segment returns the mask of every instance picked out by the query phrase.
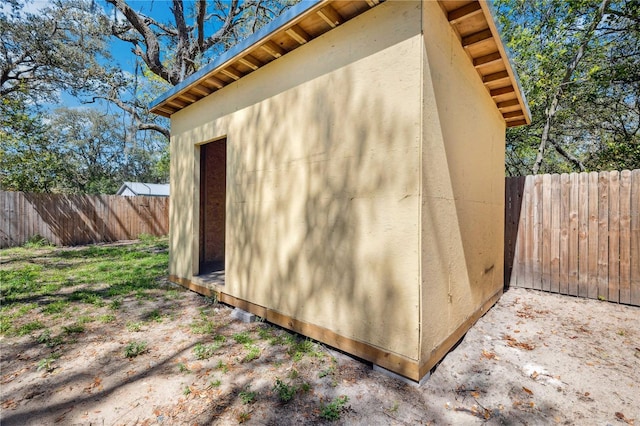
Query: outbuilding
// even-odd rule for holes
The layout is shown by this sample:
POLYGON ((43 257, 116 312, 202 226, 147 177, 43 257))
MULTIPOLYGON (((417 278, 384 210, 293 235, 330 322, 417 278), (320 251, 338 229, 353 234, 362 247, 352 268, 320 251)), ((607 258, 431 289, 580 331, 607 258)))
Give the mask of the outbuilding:
POLYGON ((498 33, 489 3, 482 1, 306 1, 300 4, 157 99, 151 106, 154 112, 171 118, 170 280, 205 294, 217 294, 220 300, 352 354, 418 382, 501 296, 503 285, 504 159, 506 128, 531 122, 525 98, 498 33))
POLYGON ((117 195, 130 197, 137 196, 148 196, 169 197, 170 193, 170 184, 161 184, 138 182, 124 182, 115 194, 117 195))

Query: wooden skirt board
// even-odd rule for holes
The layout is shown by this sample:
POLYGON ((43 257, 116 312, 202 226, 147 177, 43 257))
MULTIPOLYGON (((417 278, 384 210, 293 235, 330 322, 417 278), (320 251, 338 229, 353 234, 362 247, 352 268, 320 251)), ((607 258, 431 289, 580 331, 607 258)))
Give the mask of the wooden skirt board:
POLYGON ((473 324, 495 304, 502 294, 502 288, 498 291, 485 302, 471 315, 446 339, 442 343, 432 350, 429 357, 421 362, 401 356, 366 343, 345 337, 325 328, 302 321, 296 319, 273 310, 224 293, 223 288, 218 286, 210 287, 196 283, 188 279, 170 275, 169 280, 173 282, 207 297, 217 296, 219 301, 246 311, 265 319, 269 322, 311 338, 392 371, 417 382, 433 368, 465 334, 473 324))

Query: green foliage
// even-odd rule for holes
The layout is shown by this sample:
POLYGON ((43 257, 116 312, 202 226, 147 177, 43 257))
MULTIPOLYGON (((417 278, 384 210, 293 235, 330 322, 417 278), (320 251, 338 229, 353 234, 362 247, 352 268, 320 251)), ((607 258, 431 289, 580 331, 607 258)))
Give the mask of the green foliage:
POLYGON ((216 331, 216 326, 214 321, 209 319, 201 318, 192 322, 190 326, 191 330, 194 334, 202 334, 200 335, 211 334, 216 331))
POLYGON ((142 323, 140 322, 127 322, 126 327, 128 331, 133 332, 140 332, 142 329, 142 323))
POLYGON ((105 324, 110 323, 115 321, 116 319, 115 315, 111 314, 103 314, 105 315, 101 315, 98 317, 98 321, 105 324))
POLYGON ((52 337, 50 329, 45 329, 36 339, 38 343, 43 344, 48 347, 51 348, 58 346, 64 343, 64 339, 60 336, 52 337))
POLYGON ((216 367, 217 369, 222 370, 223 373, 227 373, 229 371, 229 367, 226 363, 221 360, 220 359, 216 365, 216 367))
POLYGON ((168 159, 163 143, 134 143, 132 147, 126 142, 127 137, 118 117, 91 109, 72 109, 60 108, 48 114, 45 125, 44 113, 36 107, 22 103, 18 100, 2 99, 0 104, 0 187, 6 190, 30 192, 54 192, 100 194, 113 194, 125 180, 160 182, 168 180, 168 163, 158 170, 157 162, 167 163, 168 159))
POLYGON ((255 402, 256 396, 256 392, 248 390, 250 389, 250 385, 247 385, 244 390, 239 393, 239 396, 243 404, 250 404, 254 402, 255 402))
POLYGON ((158 309, 153 309, 155 310, 150 311, 147 315, 148 320, 160 323, 164 320, 163 319, 162 315, 158 309))
POLYGON ((36 321, 29 322, 18 327, 16 331, 17 336, 21 336, 26 335, 31 333, 34 331, 45 328, 45 325, 41 322, 36 320, 36 321))
POLYGON ((339 420, 345 404, 349 401, 347 396, 339 396, 330 403, 321 407, 320 416, 322 418, 330 421, 334 421, 339 420))
POLYGON ((527 2, 517 0, 497 0, 494 4, 507 43, 531 108, 532 125, 507 130, 506 164, 508 176, 531 174, 541 141, 544 126, 549 121, 549 135, 539 173, 633 169, 640 167, 640 31, 637 24, 640 8, 636 0, 611 0, 601 20, 598 11, 602 3, 579 0, 556 1, 546 0, 527 2), (550 106, 554 98, 558 99, 558 110, 552 115, 550 106), (578 48, 584 44, 583 56, 578 56, 578 48), (592 23, 596 24, 593 34, 587 31, 592 23))
POLYGON ((64 312, 69 305, 69 302, 65 300, 57 300, 47 305, 42 308, 42 312, 48 314, 56 314, 64 312))
POLYGON ((39 361, 37 367, 37 371, 45 370, 47 372, 51 372, 56 368, 54 364, 54 363, 60 356, 59 354, 55 353, 39 361))
POLYGON ((277 377, 273 389, 277 394, 281 402, 287 403, 295 396, 296 390, 294 386, 286 384, 277 377))
POLYGON ((216 342, 211 344, 205 345, 201 343, 196 344, 193 349, 194 356, 199 360, 203 360, 211 358, 215 353, 215 352, 219 350, 222 344, 221 342, 216 342))
POLYGON ((112 300, 111 301, 109 304, 109 308, 113 310, 117 310, 121 307, 122 303, 122 301, 120 298, 116 298, 112 300))
POLYGON ((300 340, 294 339, 290 342, 290 346, 287 353, 291 356, 294 361, 299 361, 306 355, 319 358, 322 354, 317 348, 316 343, 311 340, 307 338, 308 339, 300 340))
POLYGON ((50 145, 48 138, 49 127, 44 124, 44 116, 38 108, 29 104, 25 95, 20 92, 11 97, 0 97, 0 188, 6 190, 30 192, 51 192, 57 185, 58 174, 63 170, 64 165, 56 147, 50 145))
POLYGON ((245 347, 248 351, 243 359, 243 362, 249 362, 259 358, 261 354, 261 351, 259 347, 255 345, 247 343, 245 347))
POLYGON ((246 422, 251 419, 251 413, 249 412, 243 411, 239 413, 238 413, 236 417, 237 420, 239 424, 245 423, 246 422))
POLYGON ((35 234, 28 239, 23 246, 28 249, 35 248, 39 248, 53 245, 47 240, 47 239, 39 234, 35 234))
POLYGON ((241 344, 248 344, 253 343, 253 340, 248 332, 244 331, 246 332, 237 333, 232 336, 236 343, 241 344))
POLYGON ((63 326, 63 329, 66 334, 77 334, 82 333, 86 330, 85 329, 84 325, 77 323, 67 326, 63 326))
POLYGON ((134 341, 127 344, 124 349, 124 356, 128 358, 133 358, 139 356, 147 351, 147 342, 143 341, 138 342, 134 341))

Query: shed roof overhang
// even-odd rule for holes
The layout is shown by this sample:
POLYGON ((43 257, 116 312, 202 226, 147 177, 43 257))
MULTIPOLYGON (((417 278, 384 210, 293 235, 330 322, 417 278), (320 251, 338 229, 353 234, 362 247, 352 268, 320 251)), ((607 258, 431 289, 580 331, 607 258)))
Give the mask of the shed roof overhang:
MULTIPOLYGON (((306 0, 299 3, 278 18, 211 62, 152 102, 150 106, 151 112, 168 117, 214 92, 252 72, 379 4, 381 0, 306 0)), ((478 74, 504 118, 507 128, 529 124, 531 119, 526 99, 499 34, 491 5, 486 0, 438 0, 439 4, 478 74)))

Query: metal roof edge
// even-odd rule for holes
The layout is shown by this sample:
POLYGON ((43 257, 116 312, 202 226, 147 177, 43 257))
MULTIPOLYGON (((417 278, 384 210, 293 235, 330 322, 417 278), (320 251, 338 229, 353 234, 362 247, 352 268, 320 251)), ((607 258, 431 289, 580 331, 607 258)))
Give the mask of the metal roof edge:
POLYGON ((508 65, 512 72, 512 75, 517 86, 518 91, 522 97, 522 104, 526 110, 525 113, 529 124, 531 120, 531 114, 526 96, 521 84, 517 71, 511 58, 512 54, 510 49, 503 41, 504 39, 501 27, 497 18, 497 13, 491 1, 484 0, 479 3, 486 6, 486 9, 489 13, 491 20, 494 24, 498 36, 500 41, 500 44, 505 54, 505 58, 508 63, 508 65))
POLYGON ((212 61, 193 74, 189 76, 177 85, 169 89, 157 98, 149 103, 149 109, 153 109, 173 96, 174 96, 220 66, 229 61, 242 52, 261 41, 263 39, 280 30, 292 21, 309 10, 326 1, 327 0, 302 0, 277 18, 234 46, 230 49, 217 57, 212 61))

